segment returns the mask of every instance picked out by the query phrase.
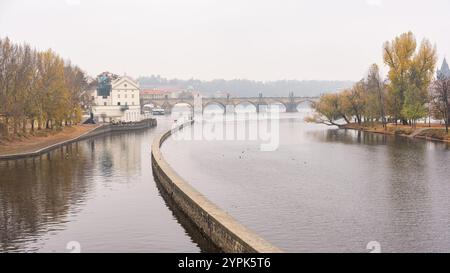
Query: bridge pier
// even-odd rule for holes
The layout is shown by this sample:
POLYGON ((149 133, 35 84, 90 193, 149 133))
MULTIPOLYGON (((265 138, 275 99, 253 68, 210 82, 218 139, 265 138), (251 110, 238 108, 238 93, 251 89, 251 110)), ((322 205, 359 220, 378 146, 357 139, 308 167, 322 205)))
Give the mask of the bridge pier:
POLYGON ((172 110, 172 106, 168 105, 166 106, 163 107, 163 108, 165 112, 165 114, 171 114, 172 110))
POLYGON ((298 112, 297 108, 297 104, 293 103, 290 103, 286 104, 286 112, 289 113, 298 112))
POLYGON ((226 106, 225 104, 224 114, 234 114, 235 112, 235 106, 231 104, 227 104, 226 106))

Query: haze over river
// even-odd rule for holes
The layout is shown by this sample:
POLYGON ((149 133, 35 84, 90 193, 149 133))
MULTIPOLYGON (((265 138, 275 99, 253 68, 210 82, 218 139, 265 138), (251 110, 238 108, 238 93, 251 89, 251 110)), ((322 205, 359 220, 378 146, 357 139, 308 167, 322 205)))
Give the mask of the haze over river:
MULTIPOLYGON (((175 170, 198 190, 246 226, 285 251, 300 252, 367 252, 366 246, 371 241, 380 242, 382 252, 450 252, 450 150, 448 144, 430 142, 363 132, 339 130, 324 125, 308 124, 303 121, 304 114, 281 114, 279 126, 280 134, 280 145, 276 151, 260 151, 260 141, 234 141, 180 140, 176 137, 169 138, 163 146, 163 153, 175 170)), ((227 123, 224 130, 235 124, 227 123)))
MULTIPOLYGON (((447 144, 334 129, 321 125, 303 123, 303 114, 286 114, 280 116, 279 126, 280 146, 274 151, 260 151, 259 141, 238 141, 176 140, 173 136, 163 144, 163 153, 174 169, 198 190, 246 226, 285 251, 365 252, 368 241, 379 241, 383 252, 424 251, 450 251, 450 150, 447 144)), ((74 240, 80 243, 82 252, 145 252, 183 252, 216 251, 211 245, 204 241, 189 221, 162 195, 153 179, 151 167, 150 147, 154 136, 167 130, 173 121, 171 117, 159 118, 157 128, 142 131, 110 134, 79 142, 54 151, 39 158, 13 161, 0 161, 0 251, 67 252, 67 243, 74 240)))

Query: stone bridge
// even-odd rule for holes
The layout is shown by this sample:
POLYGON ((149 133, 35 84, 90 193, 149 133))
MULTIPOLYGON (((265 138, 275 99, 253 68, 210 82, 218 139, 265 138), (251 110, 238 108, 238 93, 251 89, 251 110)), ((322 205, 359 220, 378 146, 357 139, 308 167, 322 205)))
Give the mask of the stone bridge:
POLYGON ((209 105, 213 104, 221 106, 224 111, 224 113, 230 111, 234 111, 234 107, 238 105, 250 104, 254 106, 258 113, 260 110, 260 106, 266 106, 276 104, 281 104, 285 106, 286 112, 297 112, 297 106, 302 103, 306 102, 311 103, 317 101, 319 97, 297 97, 291 92, 288 97, 263 97, 261 92, 258 97, 233 97, 229 96, 221 98, 200 97, 194 98, 169 98, 167 95, 163 98, 154 99, 151 96, 141 95, 140 99, 141 107, 151 104, 155 107, 162 108, 164 109, 166 113, 171 113, 172 109, 175 105, 183 103, 188 105, 192 108, 194 108, 194 103, 197 107, 201 104, 202 110, 209 105))

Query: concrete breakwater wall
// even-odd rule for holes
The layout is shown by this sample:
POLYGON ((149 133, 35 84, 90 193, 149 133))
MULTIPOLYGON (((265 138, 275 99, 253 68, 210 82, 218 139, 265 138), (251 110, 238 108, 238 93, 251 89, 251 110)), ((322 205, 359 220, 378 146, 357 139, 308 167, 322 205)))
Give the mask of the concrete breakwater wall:
POLYGON ((188 123, 167 132, 154 140, 152 147, 152 165, 154 174, 165 191, 179 208, 197 226, 199 230, 219 248, 225 252, 234 253, 253 253, 258 252, 262 253, 273 252, 281 252, 280 249, 272 245, 262 238, 242 225, 228 214, 218 207, 190 185, 175 172, 165 160, 160 149, 163 142, 175 132, 190 124, 188 123))
POLYGON ((103 134, 112 132, 123 131, 136 130, 148 128, 153 127, 157 125, 156 119, 146 119, 139 122, 122 124, 108 124, 102 125, 75 138, 63 141, 43 148, 36 151, 25 153, 5 155, 0 155, 0 160, 11 160, 32 157, 38 156, 47 153, 52 150, 69 144, 75 142, 103 134))

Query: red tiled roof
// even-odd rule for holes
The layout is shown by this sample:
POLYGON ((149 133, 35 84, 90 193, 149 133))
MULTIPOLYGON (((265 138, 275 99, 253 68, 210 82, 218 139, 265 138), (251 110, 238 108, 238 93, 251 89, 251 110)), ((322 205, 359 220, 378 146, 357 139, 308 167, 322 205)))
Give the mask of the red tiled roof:
POLYGON ((171 91, 162 90, 153 89, 149 90, 141 90, 141 94, 148 94, 152 95, 161 94, 169 94, 170 92, 171 91))

